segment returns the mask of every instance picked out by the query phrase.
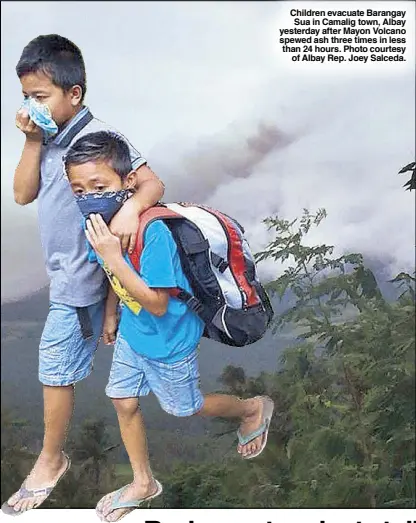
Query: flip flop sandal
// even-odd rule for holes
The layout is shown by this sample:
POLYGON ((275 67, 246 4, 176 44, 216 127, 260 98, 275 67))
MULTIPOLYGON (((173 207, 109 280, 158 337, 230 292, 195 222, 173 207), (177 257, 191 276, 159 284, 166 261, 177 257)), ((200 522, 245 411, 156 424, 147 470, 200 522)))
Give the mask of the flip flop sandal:
MULTIPOLYGON (((27 489, 25 486, 25 481, 17 493, 20 496, 18 501, 23 499, 40 498, 44 497, 41 503, 40 503, 32 508, 36 508, 40 506, 48 497, 59 482, 64 476, 68 471, 71 465, 70 459, 64 452, 64 455, 67 461, 67 464, 65 469, 58 478, 53 484, 47 487, 36 489, 27 489)), ((14 510, 14 507, 5 502, 1 508, 2 512, 8 515, 13 516, 17 516, 21 515, 31 509, 20 511, 14 510)))
POLYGON ((263 435, 263 441, 261 446, 257 452, 248 455, 242 458, 245 459, 252 459, 260 455, 263 451, 267 443, 268 434, 270 425, 271 418, 273 414, 274 408, 274 403, 269 397, 265 396, 263 397, 259 397, 264 403, 262 418, 262 422, 260 427, 254 431, 244 436, 243 436, 239 430, 237 432, 238 440, 241 445, 245 445, 249 443, 258 437, 263 435))
POLYGON ((134 510, 140 507, 143 503, 148 502, 158 496, 162 493, 163 489, 162 485, 156 480, 155 481, 157 487, 157 491, 153 494, 144 498, 136 500, 132 500, 123 502, 120 499, 123 493, 128 487, 130 485, 127 485, 114 492, 111 506, 109 512, 105 516, 101 511, 96 510, 97 515, 101 520, 106 522, 111 523, 107 518, 111 513, 118 509, 125 508, 130 509, 125 512, 117 519, 114 521, 120 521, 124 517, 129 514, 134 510))

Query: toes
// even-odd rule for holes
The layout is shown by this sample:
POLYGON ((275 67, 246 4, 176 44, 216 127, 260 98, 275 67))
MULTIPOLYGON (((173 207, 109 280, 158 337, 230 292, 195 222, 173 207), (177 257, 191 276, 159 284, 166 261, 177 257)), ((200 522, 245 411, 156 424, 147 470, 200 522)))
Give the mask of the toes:
POLYGON ((109 514, 109 515, 106 519, 108 520, 106 521, 114 522, 117 518, 117 517, 120 512, 121 511, 117 510, 109 514))
POLYGON ((26 503, 25 511, 26 510, 31 510, 34 506, 37 500, 36 500, 32 498, 33 499, 29 499, 26 503))
POLYGON ((20 512, 24 511, 25 507, 25 503, 26 504, 24 500, 21 500, 16 503, 15 504, 13 508, 15 512, 20 512))
POLYGON ((10 506, 14 506, 20 499, 20 495, 19 491, 15 493, 8 499, 7 504, 10 506))
POLYGON ((24 502, 21 500, 20 500, 16 502, 13 506, 14 511, 16 512, 20 512, 23 504, 24 502))
POLYGON ((26 500, 25 500, 22 505, 22 509, 21 510, 25 512, 28 510, 29 510, 31 501, 30 499, 26 500))
POLYGON ((253 441, 251 445, 250 454, 252 454, 256 452, 259 449, 260 445, 261 438, 255 438, 257 439, 253 441))
POLYGON ((246 449, 245 455, 248 456, 252 453, 252 449, 253 445, 252 442, 251 442, 247 444, 246 449))
POLYGON ((29 503, 29 508, 31 509, 36 508, 42 503, 46 500, 46 497, 41 497, 39 498, 30 500, 29 503))
POLYGON ((110 512, 109 514, 105 516, 105 521, 111 522, 115 521, 117 513, 121 511, 113 511, 115 512, 110 512))
POLYGON ((257 438, 251 442, 250 442, 243 446, 239 446, 238 448, 238 452, 244 456, 242 457, 247 457, 257 452, 260 447, 261 443, 261 437, 257 438))
POLYGON ((104 513, 108 505, 108 495, 106 495, 99 501, 96 507, 96 508, 99 512, 104 513))
POLYGON ((111 512, 111 498, 107 498, 104 502, 102 506, 102 510, 101 512, 104 517, 107 518, 107 517, 111 512))
POLYGON ((116 510, 109 515, 107 519, 107 521, 114 522, 118 520, 126 511, 121 509, 122 510, 118 509, 120 510, 116 510))

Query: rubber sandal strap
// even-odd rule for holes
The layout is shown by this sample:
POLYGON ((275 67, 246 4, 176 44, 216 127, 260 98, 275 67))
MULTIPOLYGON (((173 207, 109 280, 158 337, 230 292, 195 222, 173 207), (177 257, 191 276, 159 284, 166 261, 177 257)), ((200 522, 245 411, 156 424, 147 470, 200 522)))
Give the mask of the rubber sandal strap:
MULTIPOLYGON (((26 480, 24 482, 21 487, 17 492, 19 496, 19 500, 31 499, 35 499, 43 497, 47 498, 51 493, 59 482, 67 472, 71 466, 71 462, 69 457, 64 453, 63 454, 67 461, 65 469, 53 484, 47 487, 30 489, 25 488, 26 480)), ((5 514, 16 516, 24 513, 21 511, 15 511, 13 507, 6 502, 2 505, 1 509, 5 514)), ((42 501, 38 506, 44 502, 42 501)))
POLYGON ((258 429, 252 432, 245 436, 242 435, 240 431, 237 431, 238 440, 241 445, 245 445, 252 441, 256 438, 264 434, 264 432, 267 430, 268 424, 267 422, 261 425, 258 429))
POLYGON ((123 493, 128 486, 123 487, 117 491, 114 496, 112 501, 110 513, 115 510, 123 508, 137 508, 141 506, 141 504, 154 498, 160 494, 162 490, 161 484, 156 480, 155 480, 157 487, 157 491, 153 494, 144 498, 137 500, 133 500, 122 502, 120 499, 123 493))

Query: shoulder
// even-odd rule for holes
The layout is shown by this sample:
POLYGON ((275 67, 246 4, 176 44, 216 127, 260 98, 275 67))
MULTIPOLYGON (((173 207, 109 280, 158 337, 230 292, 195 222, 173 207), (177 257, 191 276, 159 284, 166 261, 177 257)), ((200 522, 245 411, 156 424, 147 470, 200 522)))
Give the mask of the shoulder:
POLYGON ((102 121, 95 117, 77 134, 77 138, 82 136, 93 132, 106 131, 114 134, 118 136, 124 140, 127 144, 131 145, 129 140, 119 130, 103 121, 102 121))
POLYGON ((167 266, 173 259, 177 250, 176 244, 170 231, 166 225, 160 220, 156 220, 146 227, 143 243, 143 250, 141 254, 141 258, 142 270, 149 271, 158 271, 161 266, 167 266))
POLYGON ((122 139, 127 145, 129 149, 133 168, 136 169, 142 165, 146 163, 146 160, 142 157, 140 153, 126 136, 122 134, 119 130, 112 126, 94 117, 77 136, 81 137, 83 135, 95 132, 106 131, 112 133, 122 139))
POLYGON ((173 240, 170 230, 162 220, 158 219, 149 224, 146 229, 145 234, 145 240, 148 240, 152 238, 172 238, 173 240))
POLYGON ((87 134, 92 132, 103 131, 113 132, 115 134, 122 136, 120 132, 117 129, 103 121, 99 120, 98 118, 94 117, 82 130, 79 134, 87 134))

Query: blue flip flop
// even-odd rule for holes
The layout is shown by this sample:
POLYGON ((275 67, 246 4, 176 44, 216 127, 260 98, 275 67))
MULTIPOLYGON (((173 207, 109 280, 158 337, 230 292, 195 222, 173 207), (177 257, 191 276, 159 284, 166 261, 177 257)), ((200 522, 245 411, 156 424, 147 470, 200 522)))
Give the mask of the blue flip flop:
MULTIPOLYGON (((38 498, 44 498, 41 503, 32 508, 36 508, 42 504, 52 492, 59 482, 64 476, 68 471, 71 465, 70 458, 64 453, 63 453, 67 463, 65 469, 58 478, 53 484, 47 487, 35 489, 27 489, 24 482, 18 492, 16 492, 20 495, 19 501, 23 499, 38 498)), ((2 512, 10 516, 18 516, 28 511, 15 511, 14 507, 5 502, 1 508, 2 512)))
POLYGON ((258 437, 263 435, 263 441, 261 446, 258 451, 247 456, 243 457, 243 459, 252 459, 260 455, 263 451, 267 443, 267 441, 270 424, 274 409, 274 402, 267 396, 255 397, 263 401, 263 405, 262 422, 259 428, 252 432, 244 436, 238 429, 237 434, 238 440, 241 445, 245 445, 249 443, 258 437))
POLYGON ((120 521, 122 518, 141 506, 142 504, 151 500, 155 498, 161 494, 163 490, 162 485, 155 479, 156 486, 157 484, 157 489, 155 493, 151 495, 141 499, 122 502, 120 499, 123 493, 130 485, 127 485, 114 492, 111 506, 109 511, 106 516, 100 511, 96 510, 98 517, 103 521, 110 523, 113 523, 105 518, 113 512, 118 509, 125 508, 130 509, 123 513, 116 521, 120 521))

